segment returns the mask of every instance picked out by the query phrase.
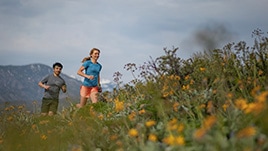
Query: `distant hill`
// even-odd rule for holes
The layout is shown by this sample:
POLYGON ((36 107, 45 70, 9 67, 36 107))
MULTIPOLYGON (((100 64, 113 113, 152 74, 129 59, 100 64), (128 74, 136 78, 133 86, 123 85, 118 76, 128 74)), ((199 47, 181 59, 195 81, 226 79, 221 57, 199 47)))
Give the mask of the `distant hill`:
MULTIPOLYGON (((31 64, 27 65, 16 66, 12 65, 0 66, 0 102, 2 105, 11 104, 24 104, 29 107, 29 106, 33 106, 34 101, 40 102, 43 96, 44 89, 43 89, 38 86, 38 82, 44 77, 49 74, 53 73, 52 67, 42 64, 31 64)), ((61 77, 66 80, 67 88, 68 93, 60 93, 60 98, 61 104, 69 103, 69 101, 74 102, 79 102, 79 97, 80 99, 79 92, 80 86, 82 82, 63 73, 61 73, 61 77)), ((104 90, 111 90, 113 85, 111 84, 103 85, 104 90)))

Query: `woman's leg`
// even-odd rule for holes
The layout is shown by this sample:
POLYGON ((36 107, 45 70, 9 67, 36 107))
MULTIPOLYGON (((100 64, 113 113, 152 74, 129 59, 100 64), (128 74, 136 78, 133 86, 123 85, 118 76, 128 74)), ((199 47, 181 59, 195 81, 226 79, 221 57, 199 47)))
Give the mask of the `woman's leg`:
POLYGON ((80 99, 80 103, 75 105, 77 106, 76 107, 80 108, 86 105, 87 101, 87 98, 86 97, 82 97, 81 95, 80 99))
POLYGON ((92 103, 97 103, 98 101, 98 94, 97 96, 98 92, 94 91, 90 93, 92 94, 90 95, 92 103))
POLYGON ((80 88, 80 103, 75 105, 77 106, 76 107, 80 108, 86 105, 87 101, 88 98, 90 93, 90 89, 88 87, 82 86, 80 88))

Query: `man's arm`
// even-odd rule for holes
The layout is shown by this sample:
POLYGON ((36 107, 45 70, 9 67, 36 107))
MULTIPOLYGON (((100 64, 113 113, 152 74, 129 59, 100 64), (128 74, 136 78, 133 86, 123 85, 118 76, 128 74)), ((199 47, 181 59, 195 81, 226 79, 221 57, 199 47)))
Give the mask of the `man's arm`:
POLYGON ((49 89, 49 86, 44 84, 40 81, 38 84, 40 87, 46 89, 46 90, 49 89))

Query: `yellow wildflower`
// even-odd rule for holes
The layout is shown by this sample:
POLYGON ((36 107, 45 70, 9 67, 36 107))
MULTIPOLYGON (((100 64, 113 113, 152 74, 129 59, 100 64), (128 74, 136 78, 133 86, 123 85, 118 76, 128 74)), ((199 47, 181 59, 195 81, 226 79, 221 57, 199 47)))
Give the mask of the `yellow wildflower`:
POLYGON ((244 111, 247 115, 247 113, 252 113, 256 115, 260 113, 264 110, 265 110, 266 107, 267 106, 262 103, 258 102, 254 103, 249 103, 247 107, 244 111))
POLYGON ((178 112, 178 108, 180 104, 177 102, 176 101, 173 105, 173 110, 176 112, 178 112))
POLYGON ((178 129, 178 125, 176 124, 169 124, 167 127, 168 130, 177 130, 178 129))
POLYGON ((184 79, 187 80, 190 78, 190 75, 187 75, 187 77, 186 75, 184 79))
POLYGON ((261 70, 259 70, 258 73, 258 75, 262 75, 264 72, 261 70))
POLYGON ((265 91, 263 92, 259 95, 255 97, 255 100, 258 102, 266 102, 266 101, 268 98, 267 99, 268 93, 268 91, 265 91))
POLYGON ((207 69, 203 67, 202 67, 198 69, 200 69, 200 71, 205 71, 207 69))
POLYGON ((253 103, 249 103, 247 106, 247 108, 243 111, 246 113, 253 113, 251 112, 255 110, 255 105, 257 104, 253 103))
POLYGON ((151 127, 155 125, 157 123, 153 120, 150 120, 145 123, 146 127, 151 127))
POLYGON ((110 138, 111 141, 118 139, 118 136, 116 135, 111 135, 110 138))
POLYGON ((179 136, 175 138, 176 144, 176 145, 180 145, 181 146, 185 145, 185 142, 184 137, 180 136, 179 136))
POLYGON ((184 137, 180 136, 176 137, 172 135, 169 135, 169 136, 163 139, 163 142, 167 144, 168 145, 177 145, 181 146, 185 144, 185 142, 184 137))
POLYGON ((169 96, 169 92, 163 92, 163 97, 165 98, 169 96))
POLYGON ((228 93, 227 96, 228 98, 232 98, 233 96, 233 94, 232 93, 228 93))
POLYGON ((146 113, 145 109, 143 109, 139 111, 139 114, 145 114, 146 113))
POLYGON ((168 124, 171 125, 177 124, 178 120, 175 118, 174 117, 171 121, 170 120, 168 124))
POLYGON ((115 108, 116 112, 119 112, 123 110, 124 108, 124 102, 120 101, 117 99, 115 101, 115 108))
POLYGON ((101 114, 97 117, 101 120, 105 119, 104 118, 103 114, 101 114))
POLYGON ((203 126, 205 129, 209 129, 215 124, 217 119, 216 116, 211 116, 207 117, 204 121, 203 126))
POLYGON ((122 147, 123 146, 123 142, 119 140, 117 142, 116 140, 116 144, 118 147, 122 147))
POLYGON ((184 124, 180 123, 178 126, 177 130, 179 131, 177 132, 182 132, 184 129, 184 124))
POLYGON ((244 138, 254 136, 256 133, 256 128, 255 128, 251 126, 250 126, 248 127, 247 127, 239 131, 238 132, 236 135, 236 137, 240 138, 244 138))
POLYGON ((137 137, 138 136, 138 132, 137 129, 136 129, 133 128, 129 130, 128 135, 132 137, 137 137))
POLYGON ((165 144, 170 145, 174 145, 175 141, 175 137, 172 135, 168 135, 170 136, 166 137, 162 140, 165 144))
POLYGON ((245 99, 237 99, 235 102, 236 107, 239 109, 243 110, 247 108, 247 103, 245 99))
POLYGON ((33 123, 32 128, 35 132, 35 133, 39 133, 39 131, 35 123, 34 125, 33 123))
POLYGON ((226 103, 222 105, 223 110, 226 112, 226 111, 229 106, 230 105, 226 103))
POLYGON ((208 101, 206 109, 208 113, 212 113, 213 111, 214 105, 213 107, 213 102, 212 101, 208 101))
POLYGON ((202 104, 197 107, 200 109, 202 109, 206 107, 206 105, 204 104, 202 104))
POLYGON ((260 89, 262 87, 259 86, 254 87, 251 91, 251 95, 253 96, 257 96, 256 95, 260 89))
POLYGON ((190 86, 188 85, 183 85, 182 88, 184 90, 188 90, 190 86))
POLYGON ((149 134, 148 139, 149 140, 155 142, 157 141, 157 136, 154 134, 149 134))
POLYGON ((167 126, 167 130, 176 130, 178 127, 177 122, 178 124, 178 120, 174 118, 172 120, 168 122, 167 126))
POLYGON ((203 128, 199 128, 201 129, 197 129, 194 133, 193 135, 194 139, 200 140, 205 134, 206 134, 207 130, 203 128))
POLYGON ((131 112, 128 116, 129 120, 132 121, 134 120, 136 116, 136 112, 131 112))
POLYGON ((43 134, 40 136, 42 140, 46 140, 47 138, 48 137, 44 134, 43 134))

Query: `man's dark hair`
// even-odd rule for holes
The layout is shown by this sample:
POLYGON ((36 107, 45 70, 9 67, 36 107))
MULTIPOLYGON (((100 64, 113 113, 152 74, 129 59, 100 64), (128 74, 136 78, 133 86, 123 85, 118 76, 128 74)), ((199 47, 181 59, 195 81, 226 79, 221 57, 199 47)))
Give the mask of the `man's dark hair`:
POLYGON ((57 62, 53 64, 53 69, 57 66, 63 68, 63 65, 61 63, 57 62))

